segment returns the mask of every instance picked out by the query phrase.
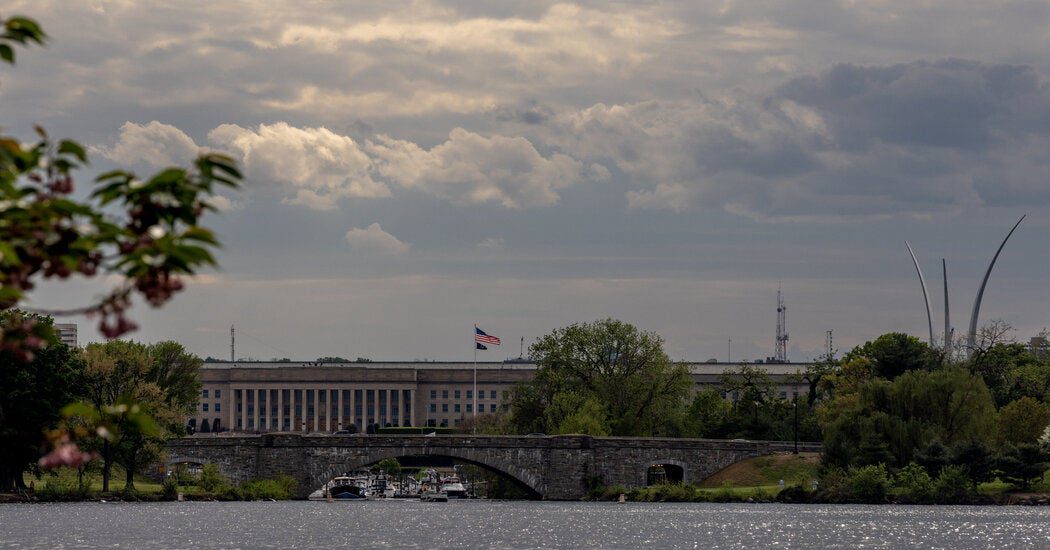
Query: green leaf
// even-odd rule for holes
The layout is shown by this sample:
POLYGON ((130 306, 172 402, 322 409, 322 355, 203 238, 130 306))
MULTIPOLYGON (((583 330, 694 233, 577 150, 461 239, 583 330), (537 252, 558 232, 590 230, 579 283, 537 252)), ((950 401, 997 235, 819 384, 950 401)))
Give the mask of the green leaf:
POLYGON ((58 153, 72 155, 78 159, 81 163, 87 163, 87 158, 85 149, 77 142, 70 140, 62 140, 59 145, 58 149, 58 153))
POLYGON ((0 59, 9 63, 13 64, 15 59, 14 54, 14 50, 9 45, 5 44, 0 44, 0 59))

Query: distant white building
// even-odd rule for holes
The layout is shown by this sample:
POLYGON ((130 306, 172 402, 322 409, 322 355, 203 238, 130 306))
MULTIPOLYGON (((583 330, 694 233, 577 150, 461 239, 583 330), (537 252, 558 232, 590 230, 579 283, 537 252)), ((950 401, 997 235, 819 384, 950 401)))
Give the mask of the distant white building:
POLYGON ((78 346, 77 324, 73 323, 55 323, 54 327, 61 342, 70 347, 74 348, 78 346))

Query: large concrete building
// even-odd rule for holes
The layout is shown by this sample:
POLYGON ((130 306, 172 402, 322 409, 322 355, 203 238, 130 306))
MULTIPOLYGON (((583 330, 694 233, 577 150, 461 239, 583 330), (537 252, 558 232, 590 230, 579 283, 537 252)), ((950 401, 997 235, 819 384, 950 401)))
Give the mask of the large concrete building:
MULTIPOLYGON (((515 383, 532 378, 536 367, 528 362, 477 363, 477 396, 474 395, 474 364, 469 362, 372 362, 338 363, 299 362, 206 362, 201 370, 202 392, 196 415, 187 421, 193 428, 202 431, 227 430, 249 432, 285 431, 330 433, 341 430, 365 431, 368 425, 419 426, 457 426, 477 412, 487 414, 500 411, 509 398, 509 392, 515 383)), ((808 363, 769 363, 751 365, 763 368, 776 384, 781 399, 797 395, 807 387, 796 375, 805 372, 808 363)), ((737 363, 689 363, 688 367, 698 389, 719 386, 719 378, 725 370, 740 368, 737 363)), ((724 395, 727 400, 738 397, 729 392, 724 395)))
POLYGON ((76 348, 78 345, 78 337, 77 324, 73 323, 55 323, 54 328, 60 341, 71 348, 76 348))

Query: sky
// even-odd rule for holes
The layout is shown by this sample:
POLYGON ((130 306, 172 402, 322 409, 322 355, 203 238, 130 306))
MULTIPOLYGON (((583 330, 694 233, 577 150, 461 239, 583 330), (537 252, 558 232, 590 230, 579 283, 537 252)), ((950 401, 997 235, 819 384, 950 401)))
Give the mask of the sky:
MULTIPOLYGON (((201 356, 229 357, 229 326, 237 326, 237 357, 310 359, 330 355, 388 360, 471 360, 473 324, 504 339, 504 347, 480 354, 480 361, 514 357, 535 338, 568 324, 613 316, 662 335, 671 358, 691 361, 760 359, 774 354, 777 288, 786 296, 790 360, 804 360, 822 354, 829 329, 840 352, 892 330, 927 337, 922 294, 904 242, 913 244, 931 287, 935 327, 943 327, 940 259, 947 258, 953 327, 965 332, 978 284, 999 242, 1022 213, 1029 215, 1002 253, 985 294, 980 320, 1004 319, 1023 341, 1049 325, 1050 149, 1050 3, 1042 1, 581 2, 188 2, 15 0, 0 13, 34 16, 51 36, 48 46, 20 52, 17 67, 0 69, 0 125, 28 140, 34 123, 89 145, 93 165, 77 179, 83 193, 99 171, 123 166, 145 175, 172 164, 185 164, 203 149, 228 152, 248 175, 244 189, 215 198, 220 214, 204 220, 221 238, 220 269, 201 273, 164 309, 133 308, 140 341, 177 340, 201 356)), ((75 281, 39 286, 27 306, 70 307, 87 303, 113 281, 75 281)), ((81 341, 98 340, 93 321, 79 318, 81 341)))

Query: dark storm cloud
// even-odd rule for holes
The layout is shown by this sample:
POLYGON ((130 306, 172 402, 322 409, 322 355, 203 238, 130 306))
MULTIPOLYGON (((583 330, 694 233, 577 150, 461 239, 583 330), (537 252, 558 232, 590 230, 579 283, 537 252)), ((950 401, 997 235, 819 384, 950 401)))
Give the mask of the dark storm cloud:
POLYGON ((995 140, 1017 136, 1024 131, 1045 134, 1049 131, 1050 95, 1032 67, 984 64, 974 61, 953 59, 934 62, 918 62, 882 67, 869 67, 841 64, 819 75, 795 79, 779 89, 777 95, 818 110, 832 129, 835 138, 842 147, 851 149, 866 148, 875 140, 908 146, 942 147, 978 151, 990 148, 995 140))

